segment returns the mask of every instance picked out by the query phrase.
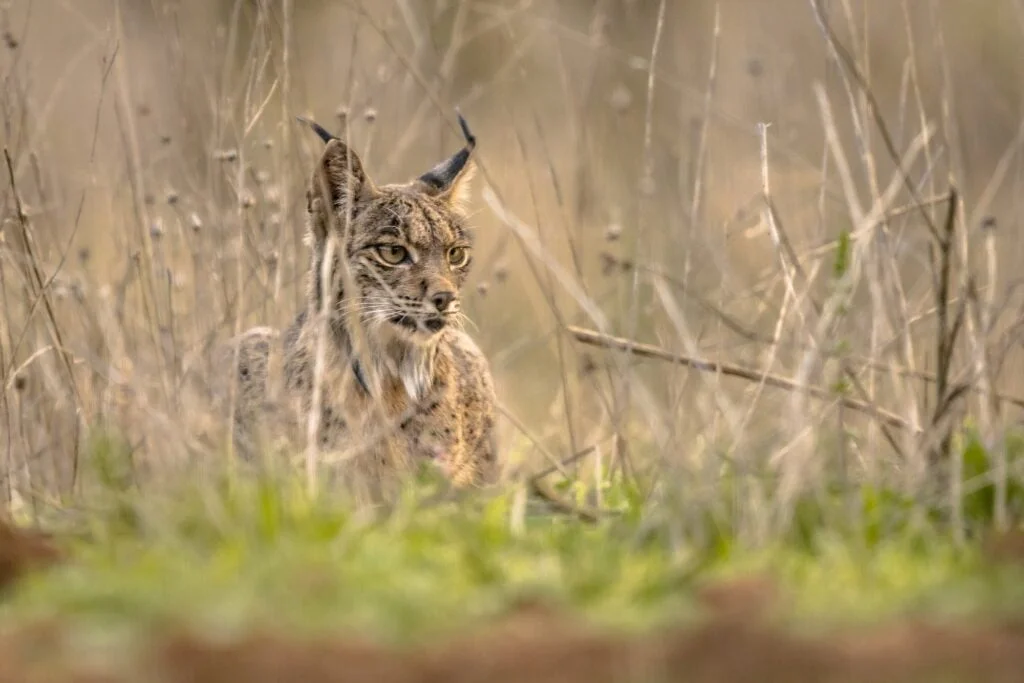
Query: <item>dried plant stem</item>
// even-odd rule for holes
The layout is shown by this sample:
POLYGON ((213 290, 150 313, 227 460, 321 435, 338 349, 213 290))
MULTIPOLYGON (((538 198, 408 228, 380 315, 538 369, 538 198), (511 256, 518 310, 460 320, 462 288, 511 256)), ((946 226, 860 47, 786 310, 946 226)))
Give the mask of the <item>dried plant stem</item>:
MULTIPOLYGON (((255 55, 261 34, 258 31, 251 41, 248 74, 243 95, 243 112, 246 119, 238 144, 236 179, 235 215, 237 219, 236 256, 235 284, 237 296, 233 325, 235 343, 233 348, 232 375, 237 371, 240 351, 243 314, 245 309, 246 293, 244 272, 245 258, 245 238, 248 220, 245 203, 246 189, 246 173, 247 167, 245 154, 247 137, 261 116, 265 108, 265 102, 250 114, 253 94, 261 75, 262 65, 256 61, 255 55)), ((229 400, 229 425, 233 425, 238 401, 236 382, 231 380, 229 400)), ((229 471, 233 471, 235 463, 234 450, 234 429, 229 431, 228 465, 229 471)), ((260 12, 257 32, 266 19, 265 13, 260 12)), ((275 89, 276 84, 270 88, 271 92, 275 89)))
POLYGON ((702 371, 722 374, 764 384, 788 391, 798 391, 822 400, 839 402, 849 409, 868 415, 882 423, 913 433, 921 431, 896 414, 868 403, 847 397, 837 396, 832 392, 818 387, 801 385, 786 378, 736 365, 702 359, 668 351, 659 347, 600 333, 596 331, 567 325, 567 331, 583 344, 618 350, 628 350, 638 356, 683 365, 702 371))
POLYGON ((537 495, 548 502, 558 511, 575 516, 584 522, 593 523, 599 521, 603 515, 602 511, 587 507, 578 506, 560 496, 548 482, 535 478, 530 480, 530 488, 537 495))
POLYGON ((975 349, 975 364, 981 398, 979 408, 979 424, 984 445, 993 458, 992 475, 995 481, 994 520, 997 530, 1005 531, 1009 525, 1007 505, 1008 483, 1008 465, 1006 448, 998 434, 999 420, 999 403, 994 390, 996 380, 990 356, 989 346, 984 342, 993 331, 994 298, 998 277, 996 250, 996 227, 994 220, 981 226, 985 249, 987 278, 984 300, 977 296, 972 297, 976 319, 975 324, 980 333, 980 342, 975 349))
MULTIPOLYGON (((44 281, 38 259, 35 252, 33 235, 22 205, 16 182, 13 162, 8 149, 4 147, 4 157, 17 217, 16 223, 19 228, 24 261, 25 278, 34 299, 33 308, 40 300, 43 304, 49 330, 61 361, 61 366, 66 376, 67 386, 74 400, 76 433, 71 454, 71 489, 74 490, 79 469, 79 442, 78 433, 83 417, 83 404, 72 366, 73 359, 67 348, 54 310, 49 291, 53 278, 44 281)), ((12 351, 11 363, 16 362, 16 349, 12 351)))
POLYGON ((562 497, 545 481, 546 477, 555 472, 559 472, 568 479, 573 478, 564 467, 595 451, 595 447, 590 447, 576 453, 565 460, 561 461, 549 452, 543 445, 519 419, 504 405, 499 404, 497 410, 547 458, 550 464, 550 468, 530 477, 527 483, 531 491, 548 502, 559 511, 579 517, 582 521, 593 522, 598 520, 602 513, 598 510, 578 506, 562 497))
POLYGON ((326 294, 335 290, 334 258, 337 247, 337 238, 333 229, 333 222, 329 222, 325 239, 323 259, 321 266, 320 280, 323 293, 321 297, 316 324, 317 332, 314 355, 312 392, 306 428, 305 473, 310 496, 315 492, 318 481, 318 468, 323 392, 323 379, 326 365, 327 349, 330 339, 330 297, 326 294))
MULTIPOLYGON (((282 0, 282 31, 281 40, 282 44, 281 67, 281 116, 282 126, 281 131, 282 141, 275 155, 278 176, 285 186, 290 186, 290 175, 285 171, 289 168, 285 151, 291 148, 291 122, 294 120, 290 114, 291 98, 291 67, 293 0, 282 0)), ((280 300, 282 281, 284 268, 279 262, 274 273, 273 295, 275 301, 280 300)), ((282 197, 281 211, 284 216, 291 215, 292 200, 291 193, 285 192, 282 197)), ((289 237, 294 236, 294 232, 281 230, 278 244, 278 253, 283 254, 289 237)))
MULTIPOLYGON (((942 232, 935 246, 938 250, 934 287, 934 292, 937 315, 935 404, 932 420, 933 427, 941 424, 952 406, 955 396, 951 389, 952 360, 957 338, 964 322, 965 306, 962 299, 951 319, 951 302, 952 264, 958 195, 955 189, 950 189, 947 213, 942 232)), ((952 444, 952 435, 948 428, 941 436, 937 449, 932 451, 932 464, 949 461, 952 444)))
POLYGON ((532 475, 530 479, 541 479, 551 475, 557 472, 561 472, 565 473, 565 468, 586 458, 591 454, 600 452, 598 445, 591 445, 577 451, 568 457, 547 467, 539 472, 532 475))
POLYGON ((877 101, 866 80, 857 67, 856 62, 839 40, 831 25, 826 19, 821 0, 809 0, 815 18, 830 48, 863 93, 867 107, 875 122, 884 145, 893 163, 897 165, 900 179, 913 201, 932 236, 938 238, 938 231, 925 207, 925 204, 913 182, 900 164, 900 155, 889 132, 877 101))
MULTIPOLYGON (((323 396, 323 381, 328 345, 332 343, 331 317, 336 313, 343 313, 349 335, 350 352, 355 358, 368 357, 369 344, 354 293, 358 291, 348 263, 344 247, 349 241, 354 209, 350 200, 343 205, 343 215, 339 216, 332 201, 322 201, 326 221, 325 250, 320 274, 323 292, 318 313, 311 400, 306 432, 305 471, 310 495, 316 493, 320 452, 319 438, 323 396), (346 294, 343 300, 344 311, 332 311, 330 307, 331 297, 325 293, 336 291, 339 279, 346 294), (341 255, 337 260, 338 272, 334 268, 335 252, 341 255)), ((377 433, 367 437, 367 441, 384 439, 402 418, 395 419, 388 416, 382 401, 382 383, 374 363, 361 364, 364 377, 372 394, 370 404, 381 426, 377 433)), ((321 196, 327 198, 332 196, 331 181, 323 164, 318 162, 316 178, 321 196)), ((350 198, 356 195, 351 154, 346 154, 345 196, 350 198)), ((331 361, 349 364, 352 358, 339 358, 337 354, 332 354, 331 361)), ((346 116, 345 140, 351 140, 351 130, 346 116)), ((352 445, 352 453, 366 446, 352 445)))

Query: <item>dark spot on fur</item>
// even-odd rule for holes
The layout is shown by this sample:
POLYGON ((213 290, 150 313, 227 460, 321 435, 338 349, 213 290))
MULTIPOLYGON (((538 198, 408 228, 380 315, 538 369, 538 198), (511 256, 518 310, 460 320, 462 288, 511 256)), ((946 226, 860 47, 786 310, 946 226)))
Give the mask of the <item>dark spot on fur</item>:
POLYGON ((446 323, 444 319, 439 317, 429 319, 424 323, 428 330, 432 332, 436 332, 440 331, 444 327, 446 323))

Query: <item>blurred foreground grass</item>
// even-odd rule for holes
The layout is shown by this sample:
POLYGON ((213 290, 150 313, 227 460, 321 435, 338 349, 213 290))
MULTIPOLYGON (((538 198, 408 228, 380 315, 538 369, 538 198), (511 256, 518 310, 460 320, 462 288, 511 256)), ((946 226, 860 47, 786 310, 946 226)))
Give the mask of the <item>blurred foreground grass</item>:
POLYGON ((828 523, 829 515, 806 511, 793 534, 762 548, 742 544, 721 530, 698 544, 681 531, 672 512, 613 482, 603 498, 613 514, 593 525, 549 512, 521 488, 452 499, 429 474, 409 485, 400 501, 384 511, 356 507, 334 494, 309 495, 300 479, 218 478, 167 484, 157 493, 121 486, 109 467, 110 444, 95 446, 98 477, 87 508, 59 512, 57 527, 71 525, 75 532, 62 534, 71 560, 50 571, 27 577, 0 607, 5 623, 57 616, 94 633, 133 633, 142 627, 181 622, 217 633, 234 633, 254 627, 313 634, 343 629, 394 642, 409 642, 471 627, 525 599, 546 599, 610 627, 634 629, 697 618, 701 613, 695 591, 708 580, 756 575, 772 579, 782 594, 781 617, 806 624, 882 619, 910 613, 953 616, 1024 611, 1024 569, 990 563, 976 538, 959 547, 935 523, 911 524, 896 496, 860 490, 865 522, 857 532, 828 523))

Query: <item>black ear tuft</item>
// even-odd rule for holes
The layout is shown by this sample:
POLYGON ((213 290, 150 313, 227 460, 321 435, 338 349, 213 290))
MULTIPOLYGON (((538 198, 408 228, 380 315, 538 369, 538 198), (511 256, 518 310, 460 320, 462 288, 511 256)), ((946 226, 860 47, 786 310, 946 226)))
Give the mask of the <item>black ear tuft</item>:
POLYGON ((468 124, 458 108, 455 109, 459 124, 470 151, 474 149, 476 145, 476 139, 470 130, 468 124))
POLYGON ((467 163, 476 145, 476 139, 470 130, 468 124, 460 111, 456 109, 459 124, 466 142, 463 148, 456 152, 453 156, 437 165, 418 179, 429 192, 440 195, 448 192, 467 168, 467 163))
POLYGON ((314 121, 302 116, 296 116, 298 121, 307 125, 320 137, 325 144, 338 138, 325 129, 314 121))
POLYGON ((311 232, 314 239, 318 241, 324 239, 333 221, 339 220, 336 212, 341 211, 345 217, 355 216, 358 205, 374 196, 377 191, 375 185, 367 175, 359 156, 341 140, 310 119, 301 116, 295 118, 308 126, 326 143, 313 172, 307 193, 307 211, 312 217, 311 232))

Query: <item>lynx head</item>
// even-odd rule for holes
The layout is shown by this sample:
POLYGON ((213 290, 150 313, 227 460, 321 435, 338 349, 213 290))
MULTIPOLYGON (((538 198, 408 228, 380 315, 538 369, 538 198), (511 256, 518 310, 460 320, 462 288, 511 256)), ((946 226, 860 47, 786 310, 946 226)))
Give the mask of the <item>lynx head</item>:
POLYGON ((350 299, 365 329, 374 334, 386 334, 412 343, 427 343, 460 317, 460 291, 472 260, 472 241, 463 209, 474 167, 470 157, 476 142, 461 114, 458 119, 467 143, 457 153, 417 178, 403 184, 377 185, 370 179, 358 155, 342 141, 313 122, 302 118, 326 144, 314 171, 307 194, 308 245, 312 248, 309 301, 319 310, 323 297, 322 266, 328 239, 336 236, 333 270, 335 283, 328 306, 340 321, 346 319, 345 299, 350 299), (344 257, 355 291, 346 292, 338 267, 344 257))

